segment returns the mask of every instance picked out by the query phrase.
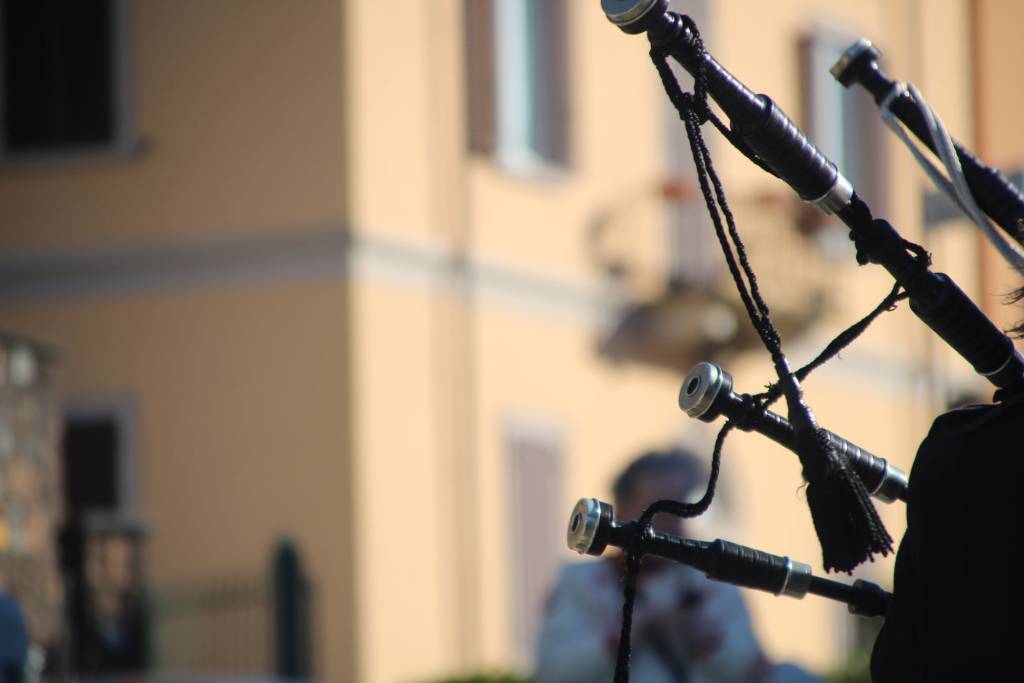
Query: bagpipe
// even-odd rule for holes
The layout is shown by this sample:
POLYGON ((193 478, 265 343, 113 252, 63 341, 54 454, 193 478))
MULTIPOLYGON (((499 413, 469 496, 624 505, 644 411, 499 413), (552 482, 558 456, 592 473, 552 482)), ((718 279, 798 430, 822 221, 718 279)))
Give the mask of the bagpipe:
MULTIPOLYGON (((768 96, 751 91, 707 51, 692 19, 668 10, 669 0, 601 0, 607 18, 627 34, 646 34, 657 72, 686 129, 702 193, 739 296, 774 365, 778 381, 760 394, 737 393, 730 374, 714 363, 700 363, 684 378, 679 397, 680 408, 691 417, 707 422, 727 418, 715 445, 707 491, 698 502, 657 501, 636 520, 616 521, 611 506, 592 498, 580 499, 569 518, 568 547, 584 554, 601 555, 609 545, 624 551, 627 569, 616 681, 628 680, 629 639, 640 559, 647 553, 695 567, 713 579, 793 597, 811 594, 847 603, 852 613, 884 615, 891 595, 877 586, 859 579, 851 585, 812 575, 809 565, 722 540, 707 542, 655 532, 650 523, 657 513, 691 518, 706 511, 714 495, 722 443, 732 428, 758 432, 796 453, 800 457, 810 511, 822 548, 824 569, 848 572, 872 555, 892 553, 892 542, 871 501, 908 501, 908 479, 905 473, 846 439, 820 427, 803 399, 800 381, 852 341, 879 315, 905 298, 914 314, 999 390, 1018 391, 1024 383, 1024 360, 1009 337, 996 327, 947 274, 932 272, 927 251, 902 237, 891 224, 872 215, 871 209, 837 168, 768 96), (756 165, 787 183, 804 201, 844 222, 856 247, 858 263, 880 265, 896 280, 891 292, 869 315, 841 333, 812 363, 793 371, 785 356, 700 129, 708 122, 756 165), (683 92, 666 62, 670 57, 694 77, 694 92, 683 92), (771 412, 769 405, 784 397, 788 415, 771 412), (708 104, 710 97, 729 120, 722 122, 708 104)), ((843 86, 861 85, 871 93, 887 121, 910 144, 904 126, 942 161, 946 175, 931 165, 927 173, 982 228, 1006 258, 1024 273, 1024 197, 1000 172, 985 165, 951 137, 914 87, 892 81, 878 67, 878 50, 863 38, 845 52, 831 71, 843 86), (1009 239, 996 239, 987 218, 995 222, 1009 239)))

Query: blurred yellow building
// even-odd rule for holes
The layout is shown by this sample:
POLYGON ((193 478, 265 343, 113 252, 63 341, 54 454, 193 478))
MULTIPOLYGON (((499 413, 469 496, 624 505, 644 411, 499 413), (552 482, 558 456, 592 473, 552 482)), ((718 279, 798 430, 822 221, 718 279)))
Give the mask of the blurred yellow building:
MULTIPOLYGON (((105 0, 103 39, 80 48, 101 53, 91 109, 53 75, 67 107, 94 124, 74 131, 57 117, 47 125, 5 129, 0 166, 0 324, 59 349, 56 371, 66 424, 108 424, 116 445, 102 466, 117 483, 104 499, 106 513, 146 522, 144 580, 155 587, 261 574, 277 538, 294 538, 314 588, 312 677, 322 681, 412 682, 469 670, 528 669, 546 584, 559 563, 573 559, 564 546, 564 523, 577 497, 600 496, 626 458, 643 448, 681 441, 709 455, 716 427, 690 421, 675 406, 680 380, 692 363, 714 357, 734 373, 738 390, 758 392, 772 373, 734 298, 696 188, 688 148, 640 37, 627 37, 605 19, 596 0, 206 0, 105 0)), ((1014 135, 1003 103, 975 110, 976 63, 999 68, 1012 35, 986 43, 976 31, 1010 32, 1014 3, 688 0, 675 5, 696 17, 710 52, 751 88, 769 95, 803 124, 901 233, 930 247, 937 265, 972 295, 996 297, 1013 285, 982 277, 980 241, 960 220, 925 226, 926 179, 883 133, 867 95, 841 91, 827 69, 845 47, 864 34, 883 49, 889 74, 916 83, 958 138, 1009 169, 1024 160, 1024 144, 1004 156, 979 129, 1014 135)), ((892 284, 880 267, 857 268, 843 229, 806 211, 784 186, 758 170, 709 131, 716 160, 792 362, 807 362, 836 332, 868 312, 892 284)), ((907 469, 931 419, 954 398, 986 389, 902 306, 805 384, 820 423, 907 469)), ((726 445, 721 493, 699 531, 814 563, 820 559, 795 456, 755 435, 735 434, 726 445)), ((770 653, 827 670, 855 644, 862 626, 839 605, 750 594, 756 625, 770 653)), ((157 670, 242 674, 271 673, 263 631, 229 638, 230 622, 183 636, 245 655, 225 660, 191 644, 177 660, 162 655, 159 622, 155 641, 157 670)), ((6 82, 8 109, 22 94, 27 122, 46 119, 25 75, 6 82)), ((888 584, 891 560, 864 567, 857 575, 888 584)), ((894 538, 903 532, 900 504, 882 511, 894 538)))

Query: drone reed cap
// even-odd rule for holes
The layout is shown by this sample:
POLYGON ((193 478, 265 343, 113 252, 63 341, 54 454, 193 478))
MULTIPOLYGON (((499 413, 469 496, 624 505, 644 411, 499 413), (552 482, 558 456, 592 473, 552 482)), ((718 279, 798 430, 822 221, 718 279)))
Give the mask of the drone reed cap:
MULTIPOLYGON (((692 368, 684 380, 679 395, 679 408, 691 417, 699 418, 708 413, 716 399, 723 391, 728 392, 732 387, 732 377, 718 365, 708 362, 701 362, 692 368)), ((712 419, 716 416, 711 414, 712 419)))
POLYGON ((571 514, 567 530, 567 543, 569 548, 581 554, 600 556, 608 545, 608 533, 612 518, 612 510, 611 506, 594 498, 581 498, 574 507, 571 514))
POLYGON ((881 52, 866 38, 861 37, 843 52, 835 64, 830 68, 830 72, 836 80, 840 82, 844 87, 849 87, 856 79, 856 74, 863 65, 875 61, 881 56, 881 52))
POLYGON ((668 8, 668 0, 601 0, 601 6, 608 19, 626 33, 640 33, 648 29, 644 19, 650 16, 663 14, 668 8))

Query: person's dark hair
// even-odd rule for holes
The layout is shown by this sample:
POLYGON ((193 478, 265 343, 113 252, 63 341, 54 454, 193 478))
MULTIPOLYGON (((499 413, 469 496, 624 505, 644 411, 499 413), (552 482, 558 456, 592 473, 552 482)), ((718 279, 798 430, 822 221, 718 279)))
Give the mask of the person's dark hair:
MULTIPOLYGON (((1016 303, 1024 300, 1024 286, 1007 295, 1008 303, 1016 303)), ((1020 321, 1017 325, 1007 330, 1013 337, 1024 338, 1024 321, 1020 321)))
POLYGON ((702 460, 691 452, 680 447, 666 450, 654 450, 645 452, 630 462, 615 478, 612 484, 612 493, 617 500, 628 498, 633 492, 639 479, 646 476, 681 472, 692 487, 698 487, 707 477, 706 468, 702 460))

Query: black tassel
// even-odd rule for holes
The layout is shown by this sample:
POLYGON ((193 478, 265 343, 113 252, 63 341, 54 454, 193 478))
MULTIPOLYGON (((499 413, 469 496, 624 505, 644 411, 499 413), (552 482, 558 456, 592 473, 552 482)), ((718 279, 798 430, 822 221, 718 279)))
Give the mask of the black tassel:
POLYGON ((796 449, 803 468, 803 476, 808 483, 806 494, 812 518, 823 552, 823 565, 826 571, 852 572, 855 567, 877 554, 888 555, 892 550, 892 539, 885 528, 862 482, 846 461, 836 453, 808 407, 803 401, 801 387, 783 357, 775 363, 783 392, 787 400, 789 419, 797 435, 796 449))

